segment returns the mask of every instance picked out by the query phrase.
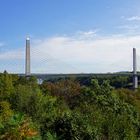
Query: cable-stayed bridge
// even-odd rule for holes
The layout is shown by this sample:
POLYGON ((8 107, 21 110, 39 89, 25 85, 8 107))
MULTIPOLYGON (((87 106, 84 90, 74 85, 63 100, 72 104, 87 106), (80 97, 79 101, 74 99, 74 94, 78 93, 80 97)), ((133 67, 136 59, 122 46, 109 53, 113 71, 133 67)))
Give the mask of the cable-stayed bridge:
MULTIPOLYGON (((1 65, 3 68, 5 65, 5 70, 7 70, 7 67, 10 65, 12 65, 17 68, 18 71, 20 71, 20 69, 25 70, 25 74, 18 74, 22 76, 26 75, 27 77, 31 75, 33 75, 39 78, 43 79, 47 77, 60 77, 77 76, 81 77, 87 76, 98 75, 100 74, 96 73, 90 73, 92 72, 86 73, 81 72, 77 73, 77 74, 72 71, 68 71, 69 74, 62 74, 61 71, 61 66, 62 66, 68 69, 72 70, 80 71, 75 66, 68 64, 64 61, 55 58, 55 56, 52 60, 52 57, 45 57, 45 58, 41 55, 43 52, 43 50, 41 50, 42 52, 40 53, 39 51, 30 49, 30 40, 28 37, 26 40, 26 49, 25 54, 20 52, 16 54, 20 58, 16 62, 11 60, 8 59, 7 63, 3 62, 1 65), (45 75, 46 71, 41 71, 32 73, 31 70, 31 66, 32 64, 32 69, 36 68, 36 72, 37 71, 41 69, 41 67, 46 67, 44 66, 50 67, 56 69, 60 69, 60 74, 46 74, 45 75), (25 66, 23 65, 21 65, 21 59, 20 59, 24 54, 25 56, 25 66), (31 55, 33 54, 39 55, 40 59, 35 58, 35 55, 31 55), (35 62, 37 63, 32 63, 32 59, 35 62), (59 66, 58 67, 58 62, 59 62, 59 66), (31 56, 33 57, 31 60, 31 56), (50 64, 52 65, 47 65, 50 64), (56 63, 57 61, 57 65, 56 63), (57 67, 55 67, 56 65, 57 67)), ((138 72, 137 74, 136 56, 136 51, 134 55, 135 48, 133 51, 133 72, 125 72, 109 73, 105 73, 108 75, 112 75, 116 76, 121 75, 132 75, 136 78, 135 80, 135 84, 137 80, 136 80, 138 75, 140 75, 138 72)), ((11 58, 14 58, 14 54, 13 56, 11 52, 11 58)), ((8 71, 12 71, 12 67, 11 70, 9 68, 8 71)), ((48 56, 50 55, 48 54, 44 54, 48 56)), ((1 58, 2 58, 2 54, 0 57, 1 58)), ((100 75, 105 75, 103 74, 99 73, 101 74, 100 75)), ((98 67, 99 65, 95 66, 98 67)), ((52 71, 52 70, 53 69, 49 70, 52 71)), ((89 66, 84 66, 87 67, 89 66)), ((49 73, 48 71, 47 73, 49 73)))

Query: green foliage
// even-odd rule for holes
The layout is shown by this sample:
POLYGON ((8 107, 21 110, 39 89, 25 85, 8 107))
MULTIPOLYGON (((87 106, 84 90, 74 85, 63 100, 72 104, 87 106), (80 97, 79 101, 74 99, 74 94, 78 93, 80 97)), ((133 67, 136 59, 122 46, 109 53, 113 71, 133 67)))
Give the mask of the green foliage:
POLYGON ((2 73, 0 76, 0 100, 6 99, 9 100, 10 96, 14 91, 13 81, 12 80, 12 76, 10 75, 5 71, 3 75, 2 73))
POLYGON ((1 101, 0 104, 0 121, 4 121, 3 122, 7 121, 8 118, 12 116, 13 112, 10 108, 10 104, 6 101, 1 101))
POLYGON ((89 80, 89 84, 85 86, 81 86, 77 79, 65 79, 57 80, 53 82, 44 82, 40 85, 37 84, 37 79, 34 77, 25 78, 27 77, 19 77, 16 75, 11 75, 6 72, 2 73, 4 74, 0 74, 0 139, 4 140, 9 139, 14 140, 31 139, 40 140, 38 139, 49 140, 107 140, 105 139, 112 140, 112 139, 119 140, 125 140, 129 139, 133 140, 140 139, 140 92, 139 88, 136 92, 128 89, 115 89, 121 87, 126 87, 130 78, 126 76, 126 77, 111 77, 109 76, 105 78, 103 77, 99 77, 89 80))
POLYGON ((34 126, 34 125, 29 118, 27 118, 20 114, 16 114, 14 115, 9 119, 5 122, 3 124, 3 122, 1 123, 0 132, 0 139, 5 140, 7 139, 12 140, 17 140, 30 139, 34 140, 32 139, 41 139, 39 138, 39 134, 38 132, 34 126))
POLYGON ((47 140, 58 140, 58 139, 56 135, 57 134, 52 134, 49 132, 47 132, 46 137, 47 140))

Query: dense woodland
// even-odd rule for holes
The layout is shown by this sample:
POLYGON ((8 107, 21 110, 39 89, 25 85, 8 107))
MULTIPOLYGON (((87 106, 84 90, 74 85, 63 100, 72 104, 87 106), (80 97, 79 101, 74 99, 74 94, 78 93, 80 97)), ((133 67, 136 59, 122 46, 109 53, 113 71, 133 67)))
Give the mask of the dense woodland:
POLYGON ((99 76, 84 78, 78 78, 74 77, 62 79, 44 81, 42 84, 38 84, 35 77, 26 78, 8 74, 6 71, 0 75, 0 139, 3 140, 95 140, 135 140, 140 139, 140 90, 134 91, 130 89, 131 85, 132 77, 128 76, 99 76))

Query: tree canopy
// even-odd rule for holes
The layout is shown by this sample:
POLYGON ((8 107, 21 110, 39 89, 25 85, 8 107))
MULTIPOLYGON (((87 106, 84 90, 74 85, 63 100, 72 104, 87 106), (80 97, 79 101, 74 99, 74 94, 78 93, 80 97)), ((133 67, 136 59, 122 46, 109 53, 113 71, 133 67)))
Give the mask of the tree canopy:
POLYGON ((130 139, 133 140, 140 139, 140 90, 134 91, 126 88, 130 81, 130 78, 124 77, 112 77, 107 78, 99 77, 94 77, 90 78, 90 82, 87 84, 81 84, 82 81, 76 78, 62 79, 54 81, 45 81, 41 84, 37 84, 37 79, 34 77, 27 78, 9 74, 6 72, 0 74, 0 139, 5 140, 24 140, 28 139, 35 140, 108 140, 113 140, 111 139, 120 140, 130 139))

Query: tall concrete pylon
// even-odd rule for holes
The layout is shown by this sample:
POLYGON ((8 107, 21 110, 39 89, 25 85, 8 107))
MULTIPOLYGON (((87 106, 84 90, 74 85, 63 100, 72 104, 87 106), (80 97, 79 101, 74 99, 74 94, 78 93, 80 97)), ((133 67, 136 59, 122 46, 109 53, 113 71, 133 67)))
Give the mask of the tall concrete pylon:
POLYGON ((138 83, 137 70, 137 61, 136 50, 137 49, 133 48, 133 88, 136 89, 138 88, 138 83))
POLYGON ((31 72, 30 71, 30 38, 26 38, 26 56, 25 69, 25 76, 28 76, 26 77, 30 76, 31 72))

